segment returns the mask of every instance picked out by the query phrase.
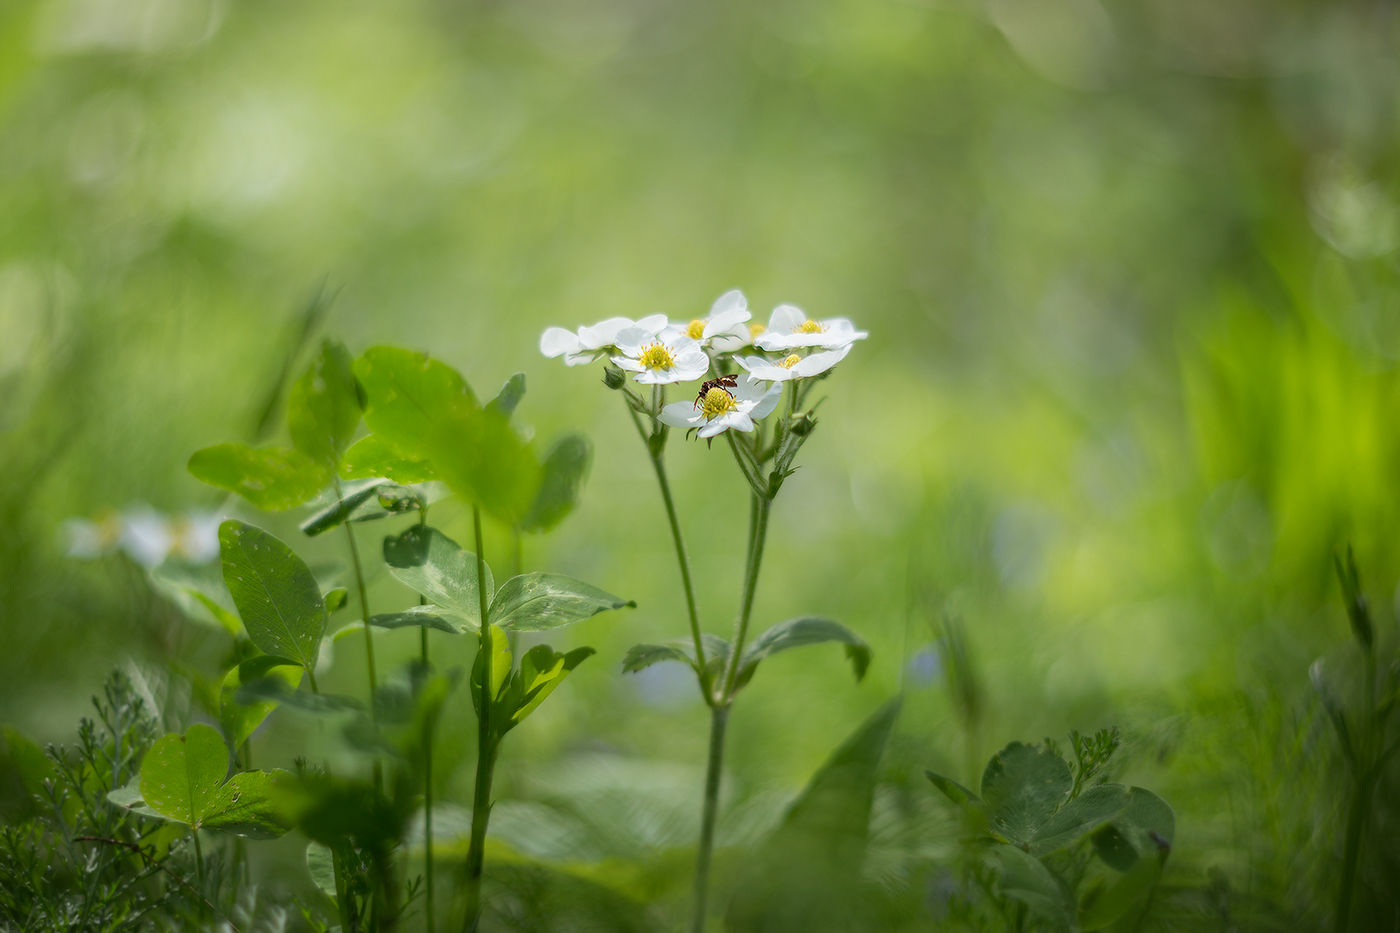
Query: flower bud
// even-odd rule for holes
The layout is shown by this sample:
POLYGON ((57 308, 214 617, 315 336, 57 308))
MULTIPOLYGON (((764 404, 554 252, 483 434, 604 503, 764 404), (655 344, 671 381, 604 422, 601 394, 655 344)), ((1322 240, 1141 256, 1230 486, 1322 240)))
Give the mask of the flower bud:
POLYGON ((619 390, 625 385, 625 375, 620 369, 610 366, 605 366, 603 380, 606 387, 613 390, 619 390))
POLYGON ((790 431, 795 435, 799 437, 806 437, 813 431, 816 425, 816 420, 812 417, 810 413, 802 412, 793 417, 790 424, 790 431))

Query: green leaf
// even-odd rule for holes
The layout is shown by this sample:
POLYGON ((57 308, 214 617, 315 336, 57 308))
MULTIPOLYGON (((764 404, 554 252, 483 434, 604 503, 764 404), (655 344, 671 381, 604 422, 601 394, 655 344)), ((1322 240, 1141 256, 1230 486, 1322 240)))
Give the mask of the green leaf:
POLYGON ((261 655, 245 661, 234 667, 225 676, 220 689, 220 723, 230 746, 236 750, 279 704, 276 700, 262 699, 248 705, 241 704, 235 699, 242 685, 266 677, 274 677, 282 680, 289 690, 295 690, 300 682, 303 671, 297 662, 267 655, 261 655))
POLYGON ((243 626, 236 613, 236 607, 223 580, 221 568, 213 563, 195 564, 173 558, 168 558, 150 571, 150 579, 154 587, 173 601, 190 619, 221 628, 234 637, 242 636, 243 626))
POLYGON ((353 697, 325 693, 317 694, 305 691, 291 689, 284 680, 274 677, 265 677, 244 683, 234 694, 234 701, 245 706, 262 701, 273 701, 287 708, 317 716, 337 716, 349 713, 362 713, 365 705, 353 697))
POLYGON ((513 680, 514 708, 510 713, 508 729, 519 723, 538 707, 582 661, 596 653, 595 649, 585 646, 560 654, 547 645, 537 645, 525 653, 513 680))
POLYGON ((755 672, 760 661, 770 655, 796 647, 832 641, 844 643, 847 657, 851 660, 857 681, 863 678, 870 662, 870 649, 864 641, 844 626, 832 620, 815 617, 799 617, 776 624, 758 636, 744 653, 736 679, 735 689, 747 684, 755 672))
POLYGON ((626 601, 590 585, 564 575, 544 573, 529 573, 512 578, 502 585, 489 609, 489 619, 492 624, 516 631, 538 631, 557 627, 586 619, 601 612, 636 606, 635 601, 626 601))
POLYGON ((42 795, 44 788, 44 781, 56 777, 53 766, 44 750, 32 739, 7 724, 3 729, 7 758, 18 774, 26 792, 32 796, 42 795))
POLYGON ((981 799, 972 791, 955 781, 931 771, 925 771, 926 775, 937 788, 955 804, 971 803, 975 805, 981 805, 981 799))
POLYGON ((529 532, 546 531, 554 527, 571 512, 578 500, 581 486, 588 469, 592 453, 592 444, 582 435, 569 435, 557 441, 546 456, 541 468, 540 484, 530 509, 521 524, 522 530, 529 532))
POLYGON ((106 795, 106 799, 115 805, 144 817, 160 820, 166 820, 164 816, 146 804, 141 794, 139 784, 141 776, 137 773, 126 786, 113 790, 106 795))
POLYGON ((348 589, 343 586, 337 586, 323 592, 323 599, 328 613, 334 613, 344 606, 348 598, 348 589))
POLYGON ((1152 837, 1153 832, 1170 846, 1175 839, 1175 820, 1173 808, 1157 794, 1135 785, 1129 789, 1130 798, 1126 808, 1106 826, 1094 833, 1092 840, 1096 851, 1105 863, 1120 871, 1127 871, 1141 858, 1157 854, 1160 846, 1152 837))
POLYGON ((696 669, 696 662, 684 649, 674 645, 640 644, 632 646, 627 652, 623 662, 623 673, 638 672, 654 664, 666 661, 678 661, 689 665, 692 669, 696 669))
POLYGON ((997 844, 992 850, 1001 874, 1000 889, 1003 894, 1027 905, 1032 911, 1051 923, 1056 930, 1069 930, 1075 909, 1075 901, 1067 886, 1038 859, 1014 846, 997 844))
POLYGON ((240 444, 221 444, 194 452, 188 463, 188 471, 203 482, 239 494, 255 506, 266 511, 283 511, 302 504, 317 495, 329 483, 330 475, 322 465, 297 450, 278 448, 254 448, 240 444))
MULTIPOLYGON (((424 596, 434 606, 453 615, 459 622, 459 631, 479 630, 481 618, 476 555, 461 548, 455 541, 431 527, 415 526, 395 537, 386 537, 383 546, 384 560, 391 574, 398 580, 424 596)), ((494 583, 489 566, 485 566, 485 589, 488 595, 494 592, 494 583)))
POLYGON ((288 426, 294 446, 305 455, 332 471, 336 469, 360 421, 361 410, 351 357, 342 343, 324 340, 320 351, 308 369, 293 386, 289 394, 287 409, 288 426))
POLYGON ((1055 752, 1013 741, 991 759, 982 778, 982 796, 988 810, 990 829, 1014 845, 1028 845, 1038 828, 1048 822, 1057 809, 1068 797, 1073 785, 1072 775, 1066 763, 1055 752))
POLYGON ((1087 932, 1101 929, 1126 914, 1147 895, 1160 878, 1164 860, 1154 857, 1139 858, 1112 886, 1089 892, 1080 908, 1078 917, 1080 928, 1087 932))
POLYGON ((352 445, 346 452, 341 463, 340 474, 344 479, 383 478, 402 484, 413 484, 432 480, 434 475, 430 465, 424 460, 405 458, 393 447, 377 435, 371 434, 352 445))
MULTIPOLYGON (((388 629, 416 626, 431 628, 452 634, 460 634, 470 631, 476 631, 478 627, 464 625, 457 614, 445 611, 439 607, 430 604, 411 607, 399 612, 375 615, 371 617, 370 624, 377 627, 388 629)), ((355 629, 361 628, 357 623, 355 629)), ((337 640, 341 633, 337 632, 337 640)))
POLYGON ((227 747, 218 732, 208 725, 195 724, 183 735, 171 733, 156 741, 147 754, 142 764, 139 788, 145 803, 163 816, 198 828, 214 810, 217 792, 228 772, 229 758, 227 747))
POLYGON ((738 876, 745 881, 734 893, 725 921, 729 933, 755 933, 759 931, 816 931, 866 928, 849 915, 859 902, 860 867, 865 855, 877 768, 900 707, 897 699, 884 704, 841 745, 815 775, 774 832, 738 876))
POLYGON ((508 418, 512 415, 525 394, 526 390, 526 377, 524 373, 515 373, 507 381, 498 394, 486 407, 508 418))
POLYGON ((1066 845, 1097 828, 1124 810, 1129 804, 1129 789, 1122 784, 1101 784, 1088 789, 1065 805, 1047 822, 1036 828, 1029 840, 1031 853, 1040 856, 1066 845))
MULTIPOLYGON (((492 702, 496 701, 507 686, 511 671, 512 658, 507 634, 498 627, 492 625, 489 695, 492 702)), ((481 696, 486 658, 485 652, 478 650, 473 666, 470 685, 470 692, 477 715, 481 715, 481 696)))
POLYGON ((290 771, 276 770, 271 772, 252 771, 235 774, 217 790, 213 801, 214 811, 203 820, 203 827, 246 837, 265 839, 281 836, 290 829, 290 822, 276 803, 275 784, 291 779, 290 771))
MULTIPOLYGON (((379 346, 368 350, 354 363, 354 371, 365 393, 364 419, 373 433, 402 459, 419 461, 436 459, 424 448, 425 440, 436 434, 445 423, 462 418, 479 409, 479 404, 467 383, 455 369, 426 355, 399 348, 379 346)), ((390 477, 400 482, 406 481, 395 475, 390 477)))
POLYGON ((318 842, 313 841, 308 844, 305 855, 308 870, 313 881, 320 889, 334 900, 337 896, 337 891, 335 879, 334 858, 332 850, 318 842))
POLYGON ((541 467, 529 445, 522 441, 505 416, 494 410, 484 409, 447 421, 436 423, 426 436, 430 458, 438 475, 454 491, 508 526, 519 526, 529 512, 541 482, 541 467))
POLYGON ((380 505, 378 499, 378 489, 390 481, 377 478, 347 482, 338 497, 333 490, 329 502, 301 523, 300 530, 308 536, 316 536, 339 526, 347 521, 356 522, 385 518, 389 515, 380 505))
POLYGON ((305 564, 285 543, 257 527, 231 519, 221 524, 219 533, 225 582, 239 611, 251 641, 266 654, 293 659, 308 670, 313 670, 329 617, 317 581, 305 564))

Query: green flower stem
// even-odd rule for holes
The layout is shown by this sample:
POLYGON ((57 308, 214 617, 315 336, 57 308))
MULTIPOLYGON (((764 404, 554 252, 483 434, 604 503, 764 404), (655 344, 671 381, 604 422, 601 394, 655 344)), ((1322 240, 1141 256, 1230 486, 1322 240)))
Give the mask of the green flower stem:
POLYGON ((1343 854, 1343 864, 1334 930, 1338 933, 1348 933, 1357 869, 1366 824, 1368 820, 1371 795, 1380 766, 1376 753, 1383 742, 1383 734, 1378 734, 1379 719, 1375 701, 1376 661, 1373 648, 1365 648, 1365 691, 1364 695, 1366 728, 1358 743, 1357 759, 1353 764, 1354 788, 1347 824, 1343 854))
POLYGON ((199 837, 199 829, 191 827, 191 834, 194 846, 196 858, 196 876, 202 887, 204 880, 204 870, 202 848, 199 837))
POLYGON ((361 607, 365 640, 372 716, 375 715, 373 702, 377 684, 377 678, 373 642, 369 624, 370 614, 368 609, 366 587, 357 542, 353 532, 352 522, 347 521, 343 523, 349 543, 361 607))
POLYGON ((762 560, 772 500, 756 495, 753 499, 754 514, 751 526, 751 537, 740 611, 732 644, 727 672, 723 682, 722 703, 727 704, 732 702, 737 673, 746 638, 762 560))
POLYGON ((489 817, 492 780, 497 750, 490 723, 492 634, 488 618, 488 599, 485 587, 479 584, 485 579, 484 547, 479 506, 473 505, 473 511, 480 615, 481 619, 479 649, 483 666, 479 712, 478 756, 467 869, 465 930, 470 933, 476 929, 481 909, 481 886, 484 861, 484 846, 489 817))
MULTIPOLYGON (((433 746, 434 732, 431 722, 425 724, 424 751, 424 785, 425 894, 426 930, 431 933, 435 930, 434 864, 432 820, 433 806, 433 746)), ((424 626, 420 628, 421 636, 421 658, 426 670, 429 665, 429 644, 428 627, 424 626)), ((420 604, 426 604, 426 599, 420 595, 420 604)))
POLYGON ((659 453, 653 454, 643 425, 635 410, 628 404, 628 410, 651 460, 662 494, 675 546, 687 607, 692 637, 698 665, 703 669, 706 662, 701 636, 697 610, 687 553, 664 464, 663 455, 659 453))
POLYGON ((695 871, 692 928, 693 933, 704 933, 708 903, 708 887, 718 804, 726 725, 729 712, 729 706, 715 704, 711 709, 711 726, 700 840, 695 871))

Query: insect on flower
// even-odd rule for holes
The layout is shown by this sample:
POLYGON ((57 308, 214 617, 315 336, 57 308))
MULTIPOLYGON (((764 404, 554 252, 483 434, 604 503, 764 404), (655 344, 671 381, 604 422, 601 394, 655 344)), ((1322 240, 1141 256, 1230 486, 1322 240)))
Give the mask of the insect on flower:
MULTIPOLYGON (((714 388, 722 388, 727 391, 734 389, 737 385, 738 374, 727 374, 712 380, 705 381, 701 386, 696 398, 696 405, 701 405, 708 392, 714 388)), ((734 392, 730 391, 731 397, 734 392)))

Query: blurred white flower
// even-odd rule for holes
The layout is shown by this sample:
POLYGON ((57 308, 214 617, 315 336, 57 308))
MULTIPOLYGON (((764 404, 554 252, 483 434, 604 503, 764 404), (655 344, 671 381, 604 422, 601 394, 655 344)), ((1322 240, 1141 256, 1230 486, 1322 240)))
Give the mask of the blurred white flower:
POLYGON ((800 309, 795 306, 784 304, 776 307, 772 313, 766 330, 754 338, 754 344, 764 350, 772 352, 811 347, 833 350, 849 346, 853 341, 867 337, 867 332, 857 331, 847 318, 832 318, 821 321, 812 320, 800 309))
POLYGON ((219 553, 218 528, 222 517, 214 512, 192 511, 179 516, 169 516, 145 504, 135 504, 121 513, 109 512, 96 519, 69 518, 62 526, 68 556, 83 559, 95 559, 120 548, 134 561, 148 569, 157 566, 172 554, 190 562, 202 563, 215 559, 219 553))
POLYGON ((635 379, 638 384, 665 384, 700 379, 707 373, 711 361, 697 341, 687 336, 674 334, 655 334, 644 328, 628 328, 617 335, 616 346, 621 355, 611 357, 612 362, 621 369, 636 373, 635 379))
POLYGON ((729 429, 747 432, 754 430, 755 422, 773 411, 781 397, 782 385, 774 384, 766 388, 751 376, 746 376, 739 380, 732 391, 721 386, 710 387, 699 400, 672 403, 664 407, 659 417, 660 422, 676 428, 698 428, 698 436, 702 438, 713 437, 729 429))
POLYGON ((557 327, 549 327, 543 334, 540 341, 540 350, 548 359, 563 356, 567 366, 577 366, 593 362, 601 358, 614 348, 619 335, 624 331, 639 330, 655 336, 668 326, 665 315, 655 314, 636 321, 623 317, 610 318, 591 326, 581 326, 576 333, 557 327))
POLYGON ((689 322, 671 322, 662 333, 662 337, 684 335, 717 352, 732 352, 750 344, 753 338, 748 322, 751 317, 745 296, 739 289, 733 289, 721 295, 713 304, 707 317, 694 319, 689 322))
POLYGON ((734 357, 736 364, 750 373, 754 378, 775 382, 783 382, 794 379, 816 376, 831 369, 849 353, 852 345, 848 344, 839 349, 815 353, 805 357, 793 353, 780 360, 774 361, 761 356, 734 357))

